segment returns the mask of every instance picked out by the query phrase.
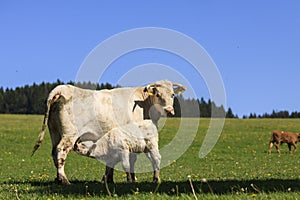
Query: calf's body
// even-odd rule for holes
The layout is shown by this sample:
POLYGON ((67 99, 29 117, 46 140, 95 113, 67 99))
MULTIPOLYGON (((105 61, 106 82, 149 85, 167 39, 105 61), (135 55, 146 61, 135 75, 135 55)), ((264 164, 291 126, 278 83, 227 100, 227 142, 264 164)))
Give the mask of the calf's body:
POLYGON ((135 181, 134 171, 133 167, 138 153, 145 153, 149 160, 151 161, 154 173, 153 182, 157 182, 160 180, 159 176, 159 172, 161 157, 158 147, 158 132, 156 127, 151 120, 143 120, 145 121, 131 123, 117 128, 114 128, 106 134, 100 138, 96 136, 89 132, 85 133, 77 139, 74 145, 74 149, 77 153, 100 160, 105 162, 108 169, 106 169, 107 173, 114 168, 117 163, 121 161, 123 169, 126 173, 128 182, 135 181))

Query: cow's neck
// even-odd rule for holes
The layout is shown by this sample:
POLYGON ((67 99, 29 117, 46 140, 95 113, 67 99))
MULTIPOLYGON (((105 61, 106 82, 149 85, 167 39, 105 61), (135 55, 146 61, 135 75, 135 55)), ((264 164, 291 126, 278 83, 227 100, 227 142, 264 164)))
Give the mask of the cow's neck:
POLYGON ((142 91, 144 90, 144 88, 140 88, 139 87, 138 92, 140 95, 137 95, 140 97, 136 99, 134 104, 133 111, 133 113, 137 106, 143 109, 143 118, 146 119, 150 119, 150 117, 149 113, 150 109, 155 103, 155 97, 150 95, 146 92, 142 91))
POLYGON ((150 114, 149 116, 150 110, 150 109, 154 104, 154 100, 153 96, 148 95, 148 96, 144 101, 143 114, 144 112, 144 119, 150 119, 150 114))

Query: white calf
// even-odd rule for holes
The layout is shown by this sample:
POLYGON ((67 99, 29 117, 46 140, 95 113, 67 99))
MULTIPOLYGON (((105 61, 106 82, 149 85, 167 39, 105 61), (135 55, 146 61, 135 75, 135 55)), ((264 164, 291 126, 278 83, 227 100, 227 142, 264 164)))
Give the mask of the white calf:
POLYGON ((117 128, 114 128, 102 137, 100 138, 93 134, 89 132, 85 133, 77 139, 74 145, 74 150, 78 153, 85 156, 92 157, 105 162, 107 166, 106 173, 104 177, 105 179, 107 174, 112 174, 111 172, 117 163, 121 161, 122 162, 122 166, 127 175, 127 181, 129 182, 136 181, 133 174, 134 167, 133 166, 136 160, 137 154, 144 152, 152 164, 154 172, 153 178, 153 182, 157 182, 160 180, 159 176, 159 172, 161 157, 158 147, 158 132, 156 127, 151 120, 142 120, 144 121, 131 123, 117 128))

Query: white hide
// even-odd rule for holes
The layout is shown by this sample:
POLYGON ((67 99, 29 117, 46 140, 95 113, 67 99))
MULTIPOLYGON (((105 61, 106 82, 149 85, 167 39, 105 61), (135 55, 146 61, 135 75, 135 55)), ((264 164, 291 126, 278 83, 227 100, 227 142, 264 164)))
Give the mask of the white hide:
POLYGON ((90 137, 91 133, 88 133, 89 137, 84 134, 81 136, 77 147, 76 152, 80 154, 85 155, 89 154, 89 156, 101 160, 105 161, 109 160, 110 154, 112 152, 122 152, 124 151, 134 153, 146 153, 153 150, 158 150, 158 133, 156 127, 151 120, 144 120, 144 121, 132 123, 113 129, 103 136, 96 140, 95 141, 96 136, 92 138, 90 137))
POLYGON ((158 132, 156 127, 151 120, 144 120, 144 121, 132 123, 113 129, 106 134, 102 137, 97 140, 94 139, 97 137, 91 137, 91 133, 87 133, 82 135, 77 141, 75 145, 74 149, 77 153, 91 157, 93 157, 99 160, 104 161, 108 166, 113 168, 118 162, 122 161, 123 168, 127 172, 129 172, 129 166, 126 165, 129 163, 129 153, 149 153, 148 156, 152 163, 154 170, 159 170, 159 168, 161 157, 159 153, 158 144, 158 132))
POLYGON ((163 108, 172 113, 173 109, 174 93, 179 93, 185 90, 184 86, 164 80, 149 85, 145 87, 127 88, 118 88, 110 90, 101 90, 99 91, 84 89, 69 85, 62 85, 58 86, 51 91, 47 100, 47 110, 45 114, 42 130, 34 147, 32 155, 38 149, 44 137, 47 125, 48 125, 53 147, 52 155, 57 171, 57 181, 64 184, 70 184, 64 172, 64 165, 68 154, 72 149, 76 139, 85 133, 90 133, 95 135, 101 137, 114 128, 120 127, 134 122, 138 122, 153 117, 152 120, 155 124, 164 112, 163 108))

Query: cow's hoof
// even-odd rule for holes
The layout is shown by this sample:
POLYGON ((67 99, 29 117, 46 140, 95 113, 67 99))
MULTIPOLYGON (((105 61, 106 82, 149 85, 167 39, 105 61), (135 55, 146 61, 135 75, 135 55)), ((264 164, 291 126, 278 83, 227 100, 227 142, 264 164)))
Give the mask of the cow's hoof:
POLYGON ((101 183, 105 184, 106 183, 110 184, 114 184, 114 181, 112 179, 108 178, 105 176, 104 175, 101 181, 101 183))
POLYGON ((157 178, 153 178, 153 183, 155 183, 160 184, 161 182, 160 178, 159 177, 157 178))
POLYGON ((114 181, 106 181, 106 183, 103 179, 101 182, 103 184, 107 183, 105 184, 114 184, 114 181))
POLYGON ((133 183, 137 183, 138 181, 138 180, 135 176, 132 181, 133 183))
POLYGON ((137 183, 138 181, 136 177, 129 179, 127 179, 127 183, 137 183))
POLYGON ((63 178, 56 178, 55 181, 57 184, 62 185, 71 185, 71 183, 67 180, 69 179, 63 178))

